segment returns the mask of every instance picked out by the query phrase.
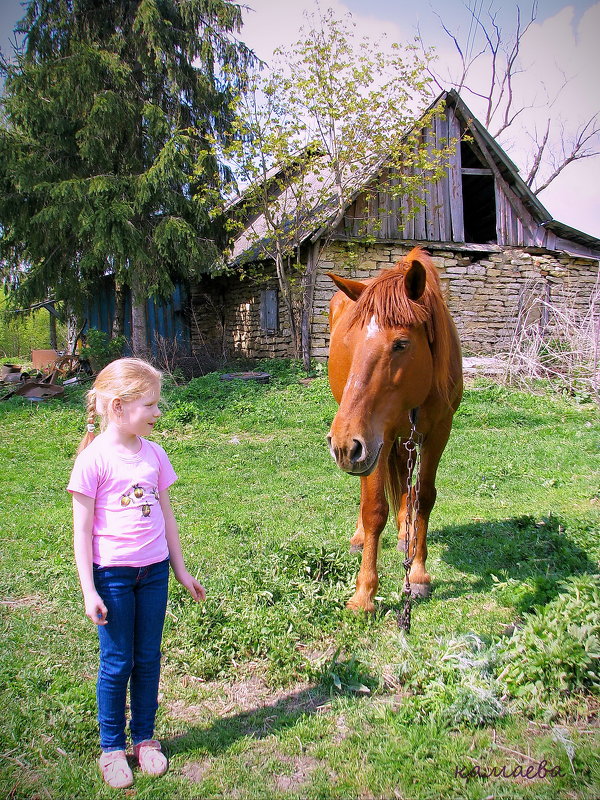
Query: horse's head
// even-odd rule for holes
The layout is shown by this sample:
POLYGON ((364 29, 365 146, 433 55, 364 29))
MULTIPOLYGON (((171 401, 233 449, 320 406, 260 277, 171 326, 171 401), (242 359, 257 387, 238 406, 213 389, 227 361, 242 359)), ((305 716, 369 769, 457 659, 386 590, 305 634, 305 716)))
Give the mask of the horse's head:
POLYGON ((348 473, 366 476, 374 470, 385 442, 392 442, 407 429, 409 411, 421 405, 428 396, 434 383, 434 370, 431 342, 433 335, 430 295, 439 295, 439 280, 429 256, 417 249, 395 268, 383 272, 369 284, 344 279, 330 274, 335 283, 351 302, 342 297, 343 314, 334 315, 330 355, 330 380, 333 392, 340 405, 328 436, 330 451, 338 466, 348 473))

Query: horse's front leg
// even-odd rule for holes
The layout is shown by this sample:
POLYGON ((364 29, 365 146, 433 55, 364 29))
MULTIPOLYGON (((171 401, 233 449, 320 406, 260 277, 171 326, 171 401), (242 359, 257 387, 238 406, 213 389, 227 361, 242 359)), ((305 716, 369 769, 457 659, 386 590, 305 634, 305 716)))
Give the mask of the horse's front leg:
POLYGON ((350 552, 353 553, 362 551, 364 546, 364 542, 365 534, 361 516, 359 512, 356 528, 354 535, 350 538, 350 552))
MULTIPOLYGON (((360 521, 364 533, 361 565, 357 578, 355 595, 347 602, 347 607, 353 610, 362 610, 373 613, 375 609, 373 599, 376 594, 378 586, 377 558, 378 554, 379 539, 387 520, 389 509, 385 494, 384 472, 382 467, 378 466, 376 470, 368 477, 361 477, 361 496, 360 521)), ((384 466, 387 461, 387 453, 381 453, 379 464, 384 466)))
MULTIPOLYGON (((411 539, 409 557, 414 556, 409 575, 412 596, 427 597, 431 594, 430 584, 431 578, 426 568, 427 550, 427 534, 430 515, 436 500, 437 492, 435 485, 437 470, 440 459, 449 437, 451 424, 451 420, 449 424, 441 426, 424 440, 422 447, 418 499, 413 488, 413 504, 417 499, 418 505, 415 528, 410 534, 415 536, 416 542, 411 539)), ((406 548, 405 534, 406 530, 407 496, 405 482, 401 506, 398 516, 399 538, 399 549, 406 548)), ((415 475, 413 475, 413 486, 417 483, 415 475)), ((407 473, 403 470, 403 482, 407 473)))
POLYGON ((355 532, 350 541, 350 552, 352 553, 362 551, 364 545, 365 533, 362 518, 363 494, 363 481, 366 479, 361 479, 361 498, 359 512, 355 532))

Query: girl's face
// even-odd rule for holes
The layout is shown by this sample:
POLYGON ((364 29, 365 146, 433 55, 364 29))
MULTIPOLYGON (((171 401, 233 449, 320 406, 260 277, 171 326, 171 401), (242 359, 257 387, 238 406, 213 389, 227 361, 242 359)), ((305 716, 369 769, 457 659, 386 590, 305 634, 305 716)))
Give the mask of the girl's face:
POLYGON ((117 401, 120 405, 120 413, 118 417, 118 422, 119 428, 130 435, 145 436, 151 433, 156 422, 161 415, 161 411, 158 406, 160 398, 160 388, 158 385, 155 389, 149 391, 140 397, 134 400, 125 401, 121 400, 117 401))

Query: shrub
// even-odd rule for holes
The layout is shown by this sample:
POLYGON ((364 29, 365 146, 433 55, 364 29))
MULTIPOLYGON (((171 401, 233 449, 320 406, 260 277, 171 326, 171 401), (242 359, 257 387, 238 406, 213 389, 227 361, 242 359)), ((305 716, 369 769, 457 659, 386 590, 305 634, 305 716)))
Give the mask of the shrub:
POLYGON ((395 671, 404 687, 412 694, 403 705, 399 712, 405 721, 422 721, 436 719, 452 727, 463 725, 474 727, 490 724, 504 714, 504 706, 498 695, 497 685, 493 675, 496 653, 473 633, 455 638, 437 641, 434 651, 430 643, 421 647, 406 643, 401 647, 399 660, 395 667, 395 671))
POLYGON ((559 584, 564 591, 547 605, 534 611, 501 649, 501 657, 505 666, 498 678, 514 696, 529 699, 545 697, 557 691, 564 693, 588 690, 596 691, 600 690, 600 577, 596 575, 584 575, 571 578, 559 584))
POLYGON ((494 689, 490 686, 475 685, 471 686, 461 685, 456 687, 453 700, 442 712, 442 718, 453 727, 464 725, 471 727, 483 726, 492 723, 505 712, 501 701, 496 695, 494 689))
POLYGON ((598 316, 600 305, 600 286, 593 291, 588 304, 583 310, 567 297, 546 297, 547 284, 539 283, 525 288, 520 299, 520 311, 507 360, 506 377, 508 381, 530 389, 539 381, 547 382, 554 389, 566 392, 584 401, 600 399, 600 373, 599 369, 600 337, 598 326, 598 316))
POLYGON ((356 563, 349 553, 337 543, 323 542, 316 544, 309 544, 297 542, 292 542, 285 545, 278 556, 279 570, 286 574, 292 582, 328 582, 337 586, 341 585, 346 586, 351 585, 356 573, 356 563))
POLYGON ((85 335, 86 345, 81 348, 80 357, 89 361, 94 371, 97 372, 104 368, 110 362, 122 356, 126 341, 125 336, 117 336, 111 339, 104 331, 93 329, 89 329, 85 335))
POLYGON ((178 401, 167 407, 161 418, 161 428, 167 430, 177 429, 180 425, 190 424, 194 422, 201 416, 201 412, 199 408, 195 403, 188 401, 178 401))

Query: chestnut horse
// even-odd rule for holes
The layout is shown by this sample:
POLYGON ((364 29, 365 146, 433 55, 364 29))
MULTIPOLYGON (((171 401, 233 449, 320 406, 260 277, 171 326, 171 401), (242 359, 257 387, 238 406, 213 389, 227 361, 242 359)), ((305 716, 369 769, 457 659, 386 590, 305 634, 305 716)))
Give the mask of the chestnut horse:
POLYGON ((329 365, 330 388, 339 406, 328 436, 330 451, 339 468, 360 478, 361 488, 360 509, 356 531, 350 541, 352 549, 363 549, 362 560, 354 594, 347 604, 353 610, 375 611, 373 600, 378 587, 377 561, 379 538, 386 523, 391 505, 399 530, 398 550, 405 550, 405 523, 407 511, 407 452, 401 441, 411 434, 410 412, 416 409, 416 429, 422 442, 419 490, 417 500, 416 547, 409 575, 411 594, 419 596, 428 596, 430 579, 425 566, 427 551, 426 539, 429 517, 436 498, 435 480, 438 464, 449 437, 453 417, 462 397, 462 365, 460 345, 456 329, 443 299, 436 269, 429 255, 420 248, 415 248, 402 260, 366 283, 328 274, 339 289, 330 302, 331 335, 329 365))

